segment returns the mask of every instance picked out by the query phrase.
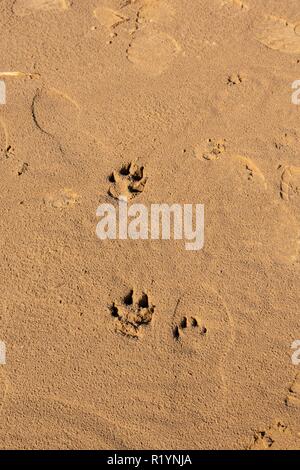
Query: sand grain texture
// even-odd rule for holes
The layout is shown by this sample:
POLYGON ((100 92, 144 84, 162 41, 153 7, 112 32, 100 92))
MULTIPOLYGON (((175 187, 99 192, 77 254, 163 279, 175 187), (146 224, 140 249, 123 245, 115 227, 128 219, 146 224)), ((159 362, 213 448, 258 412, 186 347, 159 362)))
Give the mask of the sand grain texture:
POLYGON ((0 365, 0 446, 5 449, 300 449, 299 368, 291 363, 291 344, 300 337, 300 179, 299 108, 291 103, 292 83, 299 78, 300 21, 298 0, 244 0, 73 0, 17 0, 1 2, 1 78, 7 86, 7 103, 0 106, 0 267, 0 337, 7 345, 7 365, 0 365), (101 202, 116 205, 124 195, 131 204, 205 204, 205 247, 199 252, 185 251, 184 240, 99 240, 96 236, 96 209, 101 202))

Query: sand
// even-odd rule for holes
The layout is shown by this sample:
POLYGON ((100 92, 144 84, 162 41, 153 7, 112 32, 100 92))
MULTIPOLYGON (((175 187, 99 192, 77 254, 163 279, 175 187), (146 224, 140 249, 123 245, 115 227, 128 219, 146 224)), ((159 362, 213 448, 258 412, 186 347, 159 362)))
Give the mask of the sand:
POLYGON ((300 13, 298 0, 57 0, 3 0, 0 4, 1 40, 1 74, 7 90, 6 105, 0 105, 1 283, 0 340, 6 342, 6 365, 0 365, 0 448, 9 449, 300 449, 300 365, 292 364, 292 342, 300 338, 299 285, 300 259, 300 148, 299 107, 291 103, 292 83, 300 77, 300 13), (113 203, 123 194, 141 204, 205 204, 205 247, 199 251, 185 251, 182 240, 99 240, 96 236, 96 211, 99 203, 113 203))

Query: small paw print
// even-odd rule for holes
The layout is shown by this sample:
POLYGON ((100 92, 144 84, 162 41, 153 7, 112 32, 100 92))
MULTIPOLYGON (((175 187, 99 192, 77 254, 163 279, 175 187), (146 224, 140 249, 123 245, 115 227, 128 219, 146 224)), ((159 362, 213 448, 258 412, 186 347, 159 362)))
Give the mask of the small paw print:
POLYGON ((241 84, 243 81, 243 79, 240 74, 233 74, 229 76, 228 75, 227 81, 227 85, 231 87, 237 85, 241 84))
POLYGON ((207 328, 203 326, 201 328, 199 320, 197 317, 183 317, 179 324, 174 327, 173 333, 174 339, 179 342, 187 329, 187 331, 197 329, 203 337, 204 336, 205 336, 207 332, 207 328))
POLYGON ((226 150, 226 141, 225 139, 221 139, 209 138, 204 142, 196 147, 195 150, 195 154, 198 159, 202 159, 212 161, 220 159, 222 155, 226 150))

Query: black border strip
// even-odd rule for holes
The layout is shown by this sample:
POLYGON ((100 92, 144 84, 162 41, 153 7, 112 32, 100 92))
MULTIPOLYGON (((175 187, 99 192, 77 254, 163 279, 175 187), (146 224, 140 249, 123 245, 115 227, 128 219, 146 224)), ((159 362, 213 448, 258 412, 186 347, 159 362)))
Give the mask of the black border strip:
POLYGON ((272 462, 285 465, 290 462, 299 464, 299 451, 205 451, 185 450, 181 451, 175 450, 162 451, 158 450, 137 451, 139 450, 127 451, 102 450, 96 451, 59 451, 40 450, 28 451, 2 450, 0 453, 0 462, 29 464, 54 463, 61 463, 92 464, 110 467, 114 466, 143 469, 148 467, 157 468, 164 466, 180 468, 188 468, 194 465, 199 466, 212 463, 222 465, 226 463, 233 465, 235 464, 252 467, 256 464, 269 464, 272 462))

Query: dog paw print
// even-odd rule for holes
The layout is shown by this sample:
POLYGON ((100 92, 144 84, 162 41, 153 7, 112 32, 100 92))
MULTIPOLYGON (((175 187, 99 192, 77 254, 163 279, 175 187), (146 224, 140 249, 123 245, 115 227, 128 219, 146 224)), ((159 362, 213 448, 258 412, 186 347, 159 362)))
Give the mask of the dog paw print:
POLYGON ((19 177, 20 176, 21 176, 28 171, 29 167, 29 164, 25 162, 24 162, 20 169, 19 169, 17 173, 19 177))
POLYGON ((300 372, 296 377, 293 383, 289 389, 289 392, 285 402, 288 407, 295 407, 300 409, 300 372))
POLYGON ((198 318, 196 317, 183 317, 179 324, 174 327, 173 334, 174 338, 176 341, 180 341, 185 332, 191 330, 197 330, 201 334, 199 335, 205 336, 207 332, 207 328, 203 326, 200 326, 200 322, 198 318))
POLYGON ((151 323, 155 308, 155 306, 149 303, 148 295, 143 292, 139 293, 132 290, 120 301, 122 302, 114 302, 110 307, 110 313, 115 319, 115 327, 116 331, 128 337, 138 339, 142 331, 151 323))
POLYGON ((264 430, 255 433, 252 444, 249 446, 248 450, 268 450, 275 446, 280 448, 286 438, 290 437, 290 429, 285 425, 280 422, 275 422, 273 425, 264 430))
POLYGON ((243 79, 240 74, 231 74, 233 75, 229 75, 227 79, 227 84, 230 88, 231 87, 241 84, 243 81, 243 79))
POLYGON ((147 179, 144 175, 144 167, 132 162, 127 164, 122 165, 119 171, 115 171, 110 175, 109 180, 111 184, 109 188, 108 193, 112 198, 118 199, 121 197, 127 197, 127 199, 132 199, 138 195, 143 192, 147 179))
POLYGON ((198 159, 203 159, 207 160, 212 161, 220 159, 222 155, 226 150, 226 141, 225 139, 221 139, 209 138, 203 143, 195 147, 195 154, 198 159))

